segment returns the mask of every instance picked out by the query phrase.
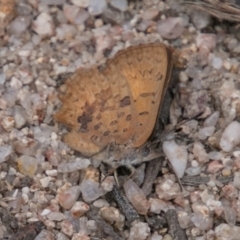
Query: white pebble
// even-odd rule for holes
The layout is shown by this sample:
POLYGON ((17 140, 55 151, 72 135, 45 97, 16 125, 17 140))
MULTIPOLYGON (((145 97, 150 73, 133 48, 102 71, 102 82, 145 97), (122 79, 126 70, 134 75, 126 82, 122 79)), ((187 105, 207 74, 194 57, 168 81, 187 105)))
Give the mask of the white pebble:
POLYGON ((198 135, 199 139, 204 140, 208 138, 210 136, 212 136, 215 130, 215 127, 211 126, 209 127, 204 127, 199 130, 198 135))
POLYGON ((23 127, 26 124, 27 120, 27 114, 23 107, 21 106, 16 105, 15 107, 14 105, 14 113, 13 115, 15 123, 15 127, 19 129, 23 127))
POLYGON ((232 66, 232 64, 230 60, 228 59, 226 60, 224 60, 223 65, 226 70, 230 70, 232 66))
POLYGON ((163 144, 163 150, 170 162, 173 167, 175 173, 178 177, 179 178, 183 177, 185 170, 187 165, 188 155, 187 149, 183 146, 178 146, 173 139, 172 141, 165 141, 163 144))
POLYGON ((8 117, 4 117, 2 120, 1 124, 4 129, 9 132, 10 131, 12 130, 15 124, 15 121, 13 117, 9 116, 8 117))
POLYGON ((194 167, 198 167, 199 165, 199 163, 195 160, 194 159, 191 163, 191 166, 194 167))
POLYGON ((94 200, 93 205, 94 207, 99 208, 110 206, 108 202, 104 199, 99 199, 95 201, 94 200))
POLYGON ((13 76, 10 81, 10 85, 12 88, 19 89, 22 87, 22 83, 19 79, 14 76, 13 76))
POLYGON ((44 188, 48 187, 49 184, 51 180, 51 177, 47 177, 40 179, 41 186, 44 188))
POLYGON ((27 194, 22 194, 22 202, 23 204, 27 204, 29 200, 29 198, 27 194))
POLYGON ((91 162, 90 161, 89 159, 80 158, 76 158, 74 162, 64 163, 62 163, 58 165, 58 172, 63 173, 73 172, 78 170, 85 169, 89 166, 91 162))
POLYGON ((60 212, 52 212, 50 213, 49 213, 47 217, 49 220, 56 221, 62 221, 64 218, 64 214, 60 212))
POLYGON ((52 132, 51 135, 51 139, 53 140, 57 140, 58 137, 56 133, 54 132, 52 132))
POLYGON ((51 211, 50 209, 44 209, 41 213, 41 214, 39 215, 44 216, 48 215, 51 211))
POLYGON ((220 112, 218 111, 216 111, 204 121, 204 126, 206 127, 215 126, 219 118, 220 114, 220 112))
POLYGON ((89 6, 90 2, 89 0, 71 0, 72 3, 77 6, 85 8, 89 6))
POLYGON ((235 188, 240 189, 240 173, 239 172, 235 172, 234 177, 233 184, 235 188))
POLYGON ((216 69, 221 69, 223 64, 223 63, 222 59, 218 57, 214 57, 212 60, 212 66, 216 69))
POLYGON ((205 163, 209 161, 209 157, 208 154, 207 154, 203 144, 200 142, 195 142, 193 146, 193 154, 197 161, 201 163, 205 163))
POLYGON ((190 167, 186 169, 186 173, 190 176, 196 176, 200 174, 201 172, 201 167, 200 166, 198 167, 190 167))
POLYGON ((88 8, 88 12, 92 15, 98 15, 102 13, 104 13, 102 12, 106 9, 107 5, 106 0, 90 0, 90 3, 88 8))
POLYGON ((27 194, 29 194, 29 190, 30 192, 29 187, 23 187, 22 189, 22 193, 27 194))
POLYGON ((45 173, 49 176, 53 177, 58 175, 58 171, 55 169, 51 170, 46 170, 45 173))
POLYGON ((81 201, 77 201, 73 206, 70 211, 70 212, 72 216, 72 217, 79 218, 84 215, 88 210, 89 212, 90 207, 85 203, 81 201))
POLYGON ((130 235, 128 239, 131 240, 137 240, 135 239, 141 240, 145 240, 150 234, 150 229, 147 223, 144 223, 141 222, 134 224, 132 228, 131 226, 130 232, 130 235))
POLYGON ((5 161, 9 159, 7 158, 11 155, 12 151, 12 146, 10 145, 4 145, 0 147, 0 163, 4 162, 5 161))
POLYGON ((110 1, 112 6, 120 10, 121 11, 126 11, 128 7, 128 4, 126 0, 112 0, 110 1))
POLYGON ((211 151, 213 152, 209 152, 209 154, 208 154, 210 159, 213 160, 221 160, 223 156, 224 155, 220 152, 216 151, 211 151))
POLYGON ((161 211, 166 211, 167 207, 167 206, 166 202, 160 199, 156 198, 150 198, 149 201, 151 205, 150 206, 150 211, 151 213, 160 214, 161 211))
POLYGON ((235 158, 239 158, 240 156, 240 151, 235 151, 234 150, 233 155, 235 158))
POLYGON ((35 32, 40 35, 44 37, 45 36, 52 36, 54 32, 54 25, 53 21, 52 16, 47 13, 43 12, 42 12, 33 23, 32 27, 35 32))
POLYGON ((2 171, 1 173, 0 171, 0 179, 5 179, 7 175, 7 172, 2 171))
POLYGON ((179 77, 180 82, 184 82, 183 83, 187 82, 189 78, 187 73, 185 71, 181 71, 183 72, 180 72, 179 77))
POLYGON ((240 124, 236 121, 234 121, 230 123, 225 129, 220 140, 220 146, 223 151, 228 152, 232 151, 234 147, 238 145, 240 142, 240 124))

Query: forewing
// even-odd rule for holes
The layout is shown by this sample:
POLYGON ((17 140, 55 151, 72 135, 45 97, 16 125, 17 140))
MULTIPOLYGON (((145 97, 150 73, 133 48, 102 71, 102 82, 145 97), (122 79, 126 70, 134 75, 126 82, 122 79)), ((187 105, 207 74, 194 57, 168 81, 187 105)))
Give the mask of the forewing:
POLYGON ((116 122, 118 129, 113 135, 115 140, 115 143, 120 144, 124 144, 128 142, 133 136, 135 132, 135 127, 134 129, 135 121, 135 111, 133 103, 131 102, 130 89, 126 77, 120 73, 111 60, 106 64, 106 67, 102 71, 108 80, 111 87, 116 108, 117 112, 117 117, 115 122, 116 122))
POLYGON ((146 44, 148 45, 135 46, 122 51, 118 53, 111 63, 114 64, 115 68, 126 78, 130 91, 131 101, 134 105, 134 109, 136 110, 135 126, 134 127, 135 131, 132 141, 132 147, 138 147, 144 144, 152 133, 165 91, 169 79, 169 75, 172 66, 169 52, 165 45, 161 44, 146 44))
POLYGON ((65 89, 64 93, 60 95, 60 99, 62 102, 62 106, 59 111, 55 115, 55 120, 69 126, 73 133, 68 135, 64 138, 70 146, 74 146, 73 148, 78 151, 83 152, 87 155, 91 155, 92 152, 96 152, 97 150, 91 151, 91 147, 95 145, 101 149, 103 148, 113 141, 111 134, 113 132, 118 128, 115 126, 110 124, 116 113, 115 107, 110 86, 106 78, 101 74, 97 68, 93 68, 91 69, 80 69, 70 78, 69 78, 65 84, 65 89), (75 143, 71 143, 71 141, 77 141, 79 140, 82 142, 75 143), (90 154, 86 154, 88 150, 88 148, 90 154))

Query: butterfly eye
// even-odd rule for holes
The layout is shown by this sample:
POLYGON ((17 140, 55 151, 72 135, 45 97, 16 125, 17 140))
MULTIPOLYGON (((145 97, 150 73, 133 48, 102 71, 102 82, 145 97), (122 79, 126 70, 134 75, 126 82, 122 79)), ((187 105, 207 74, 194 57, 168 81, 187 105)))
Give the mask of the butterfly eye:
POLYGON ((145 146, 141 148, 141 154, 143 157, 147 157, 148 156, 150 152, 150 148, 147 146, 145 146))

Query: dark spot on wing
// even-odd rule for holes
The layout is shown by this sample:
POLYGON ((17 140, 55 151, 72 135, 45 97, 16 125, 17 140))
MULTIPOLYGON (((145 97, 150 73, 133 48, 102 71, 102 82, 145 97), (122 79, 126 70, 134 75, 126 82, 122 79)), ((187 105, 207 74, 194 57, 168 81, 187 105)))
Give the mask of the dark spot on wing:
POLYGON ((130 98, 131 97, 127 96, 125 97, 121 100, 120 101, 120 107, 124 107, 130 105, 131 103, 130 98))
POLYGON ((146 111, 139 113, 140 116, 144 115, 148 115, 150 113, 146 111))
POLYGON ((103 133, 104 136, 108 136, 110 132, 108 131, 107 131, 103 133))
POLYGON ((163 75, 159 72, 156 77, 157 82, 158 81, 161 81, 163 79, 163 75))
POLYGON ((97 141, 98 137, 96 135, 92 135, 90 139, 93 141, 97 141))
POLYGON ((84 111, 82 115, 78 117, 77 121, 80 123, 81 123, 80 131, 87 131, 88 127, 88 123, 92 122, 92 114, 89 114, 85 112, 84 111))
POLYGON ((99 123, 93 127, 95 128, 93 129, 98 130, 102 125, 102 123, 99 123))
POLYGON ((128 116, 127 114, 126 121, 130 121, 131 119, 131 114, 129 114, 128 116))
POLYGON ((110 125, 111 126, 116 125, 117 124, 117 120, 115 120, 111 122, 110 125))
POLYGON ((118 115, 118 118, 120 118, 124 116, 126 114, 124 112, 120 112, 118 115))
POLYGON ((154 97, 155 96, 155 92, 147 92, 145 93, 141 93, 140 96, 142 97, 146 97, 153 96, 154 97))

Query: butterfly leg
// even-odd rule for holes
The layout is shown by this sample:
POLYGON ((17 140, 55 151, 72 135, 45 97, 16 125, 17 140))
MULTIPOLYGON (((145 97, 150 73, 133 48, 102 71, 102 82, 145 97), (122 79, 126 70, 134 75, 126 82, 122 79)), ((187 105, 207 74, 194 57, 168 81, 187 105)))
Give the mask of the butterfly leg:
POLYGON ((120 187, 119 180, 118 182, 118 177, 117 170, 114 170, 114 178, 118 187, 120 187))
MULTIPOLYGON (((129 180, 134 174, 136 170, 132 165, 128 164, 123 166, 126 167, 129 171, 130 169, 130 174, 126 179, 125 181, 129 180)), ((117 168, 114 172, 114 178, 117 184, 117 186, 121 186, 119 184, 117 172, 117 168)))
POLYGON ((184 196, 188 196, 189 194, 189 193, 182 184, 180 179, 177 175, 170 161, 168 159, 168 163, 174 174, 176 178, 178 183, 180 186, 182 192, 184 196))
POLYGON ((134 174, 136 170, 134 166, 129 164, 128 164, 124 166, 129 170, 130 170, 130 174, 127 178, 128 181, 134 174))

